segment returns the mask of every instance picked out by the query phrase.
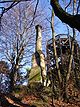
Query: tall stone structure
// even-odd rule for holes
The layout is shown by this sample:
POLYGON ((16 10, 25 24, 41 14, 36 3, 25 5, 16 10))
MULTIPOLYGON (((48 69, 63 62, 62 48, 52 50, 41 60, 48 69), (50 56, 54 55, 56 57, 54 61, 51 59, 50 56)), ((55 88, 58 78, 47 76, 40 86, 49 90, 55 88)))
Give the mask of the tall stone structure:
POLYGON ((38 51, 42 51, 42 27, 39 25, 38 25, 34 28, 36 28, 36 49, 34 50, 38 51))
POLYGON ((36 41, 35 52, 32 57, 32 67, 29 77, 29 82, 42 82, 44 84, 46 76, 46 71, 45 60, 45 56, 42 51, 42 27, 39 25, 38 25, 34 28, 36 28, 36 41))

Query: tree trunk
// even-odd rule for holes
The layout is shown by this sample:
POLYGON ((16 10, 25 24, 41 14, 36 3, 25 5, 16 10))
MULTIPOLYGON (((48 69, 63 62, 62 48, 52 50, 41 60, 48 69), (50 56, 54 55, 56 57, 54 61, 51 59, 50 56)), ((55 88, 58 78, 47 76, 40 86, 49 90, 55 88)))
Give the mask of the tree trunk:
POLYGON ((51 25, 52 33, 53 45, 53 51, 55 59, 56 67, 58 74, 59 85, 60 89, 59 90, 59 97, 61 97, 61 89, 62 79, 59 66, 58 61, 58 59, 56 47, 56 43, 54 31, 54 12, 52 10, 52 14, 51 25))
POLYGON ((72 66, 73 60, 74 48, 75 35, 75 29, 73 27, 73 38, 71 46, 71 52, 69 60, 69 65, 67 74, 66 79, 66 88, 65 86, 66 90, 65 88, 66 92, 66 96, 68 99, 68 94, 67 90, 68 82, 70 78, 70 76, 72 72, 72 66))

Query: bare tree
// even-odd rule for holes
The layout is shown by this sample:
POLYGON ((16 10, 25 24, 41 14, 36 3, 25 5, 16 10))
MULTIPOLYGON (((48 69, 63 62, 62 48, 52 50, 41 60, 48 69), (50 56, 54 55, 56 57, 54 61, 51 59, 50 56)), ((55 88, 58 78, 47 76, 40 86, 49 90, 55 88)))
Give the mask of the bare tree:
MULTIPOLYGON (((39 9, 38 10, 36 6, 35 8, 35 3, 30 2, 32 3, 31 4, 23 3, 19 3, 16 7, 11 9, 11 10, 4 14, 3 19, 2 17, 2 22, 1 39, 1 43, 2 45, 0 47, 2 53, 3 51, 2 55, 4 55, 3 58, 4 58, 10 63, 12 71, 11 73, 12 83, 10 83, 14 85, 16 83, 17 77, 18 74, 22 67, 23 68, 27 63, 27 65, 31 63, 31 58, 32 54, 34 51, 34 46, 36 41, 35 40, 35 25, 39 24, 44 25, 45 21, 44 22, 42 21, 46 19, 46 18, 44 14, 44 12, 39 9), (14 83, 13 81, 14 79, 14 83)), ((43 31, 47 29, 46 27, 43 27, 43 31)))
POLYGON ((2 38, 1 39, 2 43, 1 48, 3 51, 5 56, 4 57, 8 60, 11 65, 12 72, 11 74, 13 79, 12 82, 14 79, 14 83, 12 84, 15 84, 17 79, 17 74, 18 74, 20 69, 25 65, 30 62, 31 61, 29 61, 33 51, 32 49, 34 45, 34 38, 35 32, 34 27, 32 23, 33 17, 33 12, 34 14, 33 10, 34 10, 32 5, 23 4, 19 4, 16 8, 13 8, 13 10, 9 11, 5 16, 2 21, 3 22, 2 25, 2 36, 1 34, 2 38), (24 13, 23 11, 24 9, 24 13))

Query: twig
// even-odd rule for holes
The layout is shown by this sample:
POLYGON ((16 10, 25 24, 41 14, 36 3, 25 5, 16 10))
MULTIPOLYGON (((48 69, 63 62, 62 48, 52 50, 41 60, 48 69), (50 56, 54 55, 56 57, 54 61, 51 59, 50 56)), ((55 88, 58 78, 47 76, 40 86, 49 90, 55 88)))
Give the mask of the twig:
POLYGON ((65 6, 65 10, 68 8, 72 1, 73 0, 70 0, 66 7, 65 6))
POLYGON ((80 0, 79 0, 77 9, 77 13, 78 15, 80 4, 80 0))

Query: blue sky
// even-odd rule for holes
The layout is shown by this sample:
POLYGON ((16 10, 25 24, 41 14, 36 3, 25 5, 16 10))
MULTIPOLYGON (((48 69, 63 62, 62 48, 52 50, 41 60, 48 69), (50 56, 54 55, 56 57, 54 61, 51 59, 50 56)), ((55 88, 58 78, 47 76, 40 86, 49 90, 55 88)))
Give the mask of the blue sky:
MULTIPOLYGON (((62 22, 59 18, 55 16, 55 33, 58 34, 65 34, 63 33, 67 34, 67 28, 66 24, 62 22)), ((50 0, 40 0, 41 2, 42 7, 44 7, 44 4, 47 8, 47 9, 46 13, 50 15, 51 18, 51 10, 49 8, 53 9, 52 8, 50 5, 50 0)), ((66 3, 64 0, 64 2, 61 0, 59 0, 59 2, 64 9, 65 3, 67 5, 69 2, 69 0, 66 0, 66 3)), ((76 38, 79 42, 80 40, 80 36, 79 38, 80 34, 79 32, 76 32, 76 38), (77 37, 77 35, 78 35, 78 36, 77 37)), ((72 36, 72 30, 69 26, 70 33, 72 36)), ((71 7, 67 10, 69 10, 73 7, 71 7)))
MULTIPOLYGON (((56 16, 55 19, 55 32, 56 36, 58 34, 67 34, 67 29, 66 24, 62 23, 56 16)), ((51 11, 50 0, 40 0, 39 7, 43 8, 42 9, 42 11, 46 12, 45 13, 46 18, 48 16, 49 20, 51 20, 51 11)), ((51 37, 52 38, 51 30, 49 30, 47 34, 47 31, 46 33, 42 33, 43 38, 44 40, 44 36, 48 41, 51 37)), ((44 50, 46 51, 46 50, 45 47, 46 49, 46 44, 44 44, 43 49, 44 50)), ((80 36, 77 36, 77 40, 80 41, 80 36)), ((72 35, 71 28, 70 29, 71 34, 70 32, 71 36, 72 35)), ((25 66, 22 71, 25 71, 25 67, 26 68, 25 66)), ((61 2, 63 0, 60 0, 60 4, 61 2)), ((1 4, 0 4, 1 7, 3 5, 1 4)), ((49 22, 49 26, 50 28, 50 24, 49 22)), ((30 68, 30 65, 26 65, 29 66, 30 68)), ((46 53, 44 51, 42 52, 46 53)), ((1 8, 0 11, 1 13, 1 8)), ((69 0, 67 0, 67 1, 68 1, 69 0)), ((48 22, 47 21, 47 23, 48 23, 48 22)), ((45 26, 46 28, 46 25, 45 26)))
MULTIPOLYGON (((46 12, 45 13, 46 18, 48 16, 49 20, 51 20, 51 11, 50 0, 40 0, 39 5, 39 7, 41 7, 42 11, 46 12)), ((56 16, 55 19, 55 32, 56 36, 58 34, 65 34, 63 33, 67 34, 67 29, 66 24, 62 23, 56 16)), ((44 34, 43 32, 43 37, 48 38, 46 39, 50 39, 52 37, 51 32, 51 30, 49 30, 49 32, 44 34)), ((60 0, 60 2, 62 5, 62 7, 64 3, 62 3, 62 0, 60 0)), ((79 42, 80 38, 80 37, 78 36, 77 38, 79 42)), ((49 23, 49 24, 48 24, 50 28, 50 24, 48 21, 47 23, 49 23)), ((0 6, 2 6, 1 4, 0 6)), ((69 30, 71 31, 71 29, 69 30)), ((73 33, 69 33, 71 34, 73 33)), ((67 0, 67 1, 68 1, 69 0, 67 0)), ((45 24, 45 26, 46 26, 46 25, 45 24)), ((44 51, 44 48, 43 49, 44 51)))
MULTIPOLYGON (((51 7, 50 4, 50 0, 40 0, 39 3, 39 4, 41 7, 41 8, 45 10, 46 14, 46 15, 50 15, 51 18, 51 9, 50 11, 51 7), (46 11, 45 9, 46 7, 46 11)), ((58 22, 59 22, 57 26, 55 26, 55 30, 56 34, 62 33, 66 32, 63 30, 65 25, 63 24, 62 23, 58 18, 55 18, 55 25, 57 21, 58 22)), ((2 4, 0 4, 0 7, 2 7, 2 4)), ((63 0, 60 0, 60 4, 61 2, 63 0)), ((1 13, 1 8, 0 11, 1 13)), ((2 0, 0 0, 0 1, 1 1, 2 0)))

